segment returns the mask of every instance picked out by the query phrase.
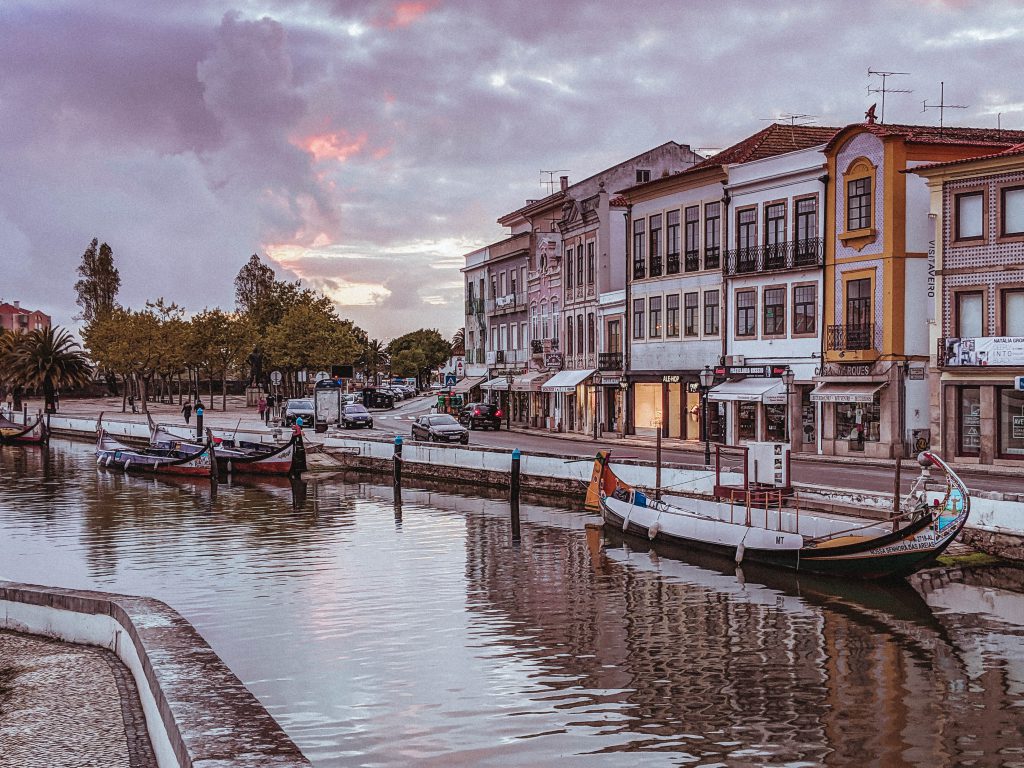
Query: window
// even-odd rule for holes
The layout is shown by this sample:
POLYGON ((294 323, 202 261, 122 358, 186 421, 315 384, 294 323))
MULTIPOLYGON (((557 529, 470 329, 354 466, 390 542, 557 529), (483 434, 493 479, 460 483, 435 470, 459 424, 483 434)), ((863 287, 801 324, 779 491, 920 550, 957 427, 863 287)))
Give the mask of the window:
POLYGON ((786 425, 787 409, 786 405, 770 405, 765 405, 764 411, 765 425, 765 439, 770 442, 786 442, 786 425))
POLYGON ((982 191, 955 195, 955 219, 954 240, 975 240, 983 238, 983 210, 984 196, 982 191))
POLYGON ((1024 289, 1013 289, 1001 291, 1001 336, 1024 337, 1024 289))
POLYGON ((785 203, 772 203, 765 206, 765 231, 764 235, 765 255, 765 267, 769 269, 777 269, 784 266, 784 248, 786 237, 786 208, 785 203))
POLYGON ((665 296, 666 306, 666 321, 665 325, 666 331, 666 337, 679 337, 679 294, 669 294, 665 296))
POLYGON ((587 243, 587 281, 588 285, 593 285, 595 282, 595 243, 591 241, 587 243))
POLYGON ((633 311, 632 334, 633 339, 644 339, 645 307, 645 298, 633 299, 633 311))
POLYGON ((699 206, 692 206, 685 209, 684 247, 685 251, 685 271, 689 272, 700 270, 699 249, 699 206))
POLYGON ((871 224, 871 178, 859 178, 848 181, 847 186, 847 231, 869 228, 871 224))
POLYGON ((970 292, 957 292, 956 297, 956 321, 957 335, 962 338, 973 338, 985 335, 983 325, 983 294, 980 290, 970 292))
MULTIPOLYGON (((541 322, 542 338, 547 339, 551 337, 550 330, 550 321, 548 313, 549 309, 546 301, 542 301, 541 306, 541 322)), ((555 324, 557 328, 558 323, 556 315, 555 324)))
POLYGON ((613 353, 622 353, 621 324, 619 320, 610 320, 607 324, 608 335, 607 340, 607 351, 613 353))
POLYGON ((492 276, 490 285, 491 293, 491 300, 495 299, 498 295, 497 278, 496 276, 492 276))
POLYGON ((649 182, 651 178, 651 171, 648 169, 637 169, 635 178, 637 184, 649 182))
POLYGON ((583 315, 581 314, 576 317, 577 345, 577 354, 580 355, 584 354, 584 328, 583 315))
POLYGON ((757 223, 757 209, 752 207, 737 212, 737 238, 738 254, 736 270, 741 273, 755 271, 757 239, 756 227, 757 223))
POLYGON ((817 262, 817 198, 803 198, 795 201, 795 243, 794 264, 799 265, 813 264, 817 262))
POLYGON ((662 215, 658 214, 650 217, 649 223, 650 227, 649 236, 649 277, 656 277, 662 275, 662 256, 661 245, 662 223, 662 215))
POLYGON ((720 312, 719 303, 719 292, 716 290, 704 291, 704 334, 708 336, 718 335, 719 331, 720 312))
POLYGON ((736 337, 753 337, 756 332, 756 290, 743 290, 736 293, 736 337))
POLYGON ((737 404, 737 408, 738 436, 740 440, 757 440, 757 405, 755 402, 743 401, 737 404))
POLYGON ((1004 188, 1000 190, 1000 235, 1004 237, 1011 237, 1024 236, 1024 186, 1004 188))
POLYGON ((593 313, 588 313, 587 320, 587 353, 590 354, 596 351, 596 332, 595 317, 593 313))
POLYGON ((502 271, 499 275, 498 292, 499 290, 498 296, 504 297, 507 293, 506 286, 506 272, 502 271))
POLYGON ((509 294, 516 294, 517 284, 517 270, 513 269, 510 273, 510 279, 509 294))
POLYGON ((573 288, 573 248, 567 248, 565 254, 565 263, 566 285, 567 290, 571 291, 573 288))
POLYGON ((1005 458, 1024 458, 1024 393, 1007 388, 997 388, 999 421, 998 425, 999 441, 999 456, 1005 458))
POLYGON ((816 299, 817 285, 796 285, 793 290, 793 335, 816 335, 816 320, 817 314, 816 299))
POLYGON ((720 265, 720 204, 716 202, 705 205, 705 212, 704 265, 705 269, 717 269, 720 265))
POLYGON ((574 341, 575 337, 574 332, 574 320, 572 315, 566 317, 566 354, 570 356, 574 354, 574 341))
POLYGON ((645 232, 646 224, 645 219, 641 218, 633 222, 633 279, 643 279, 646 274, 646 268, 644 251, 645 241, 645 232))
POLYGON ((666 274, 678 274, 680 267, 679 259, 680 255, 680 243, 679 239, 680 219, 680 211, 678 209, 667 212, 666 217, 667 234, 666 247, 667 254, 666 261, 666 274))
POLYGON ((786 297, 786 291, 785 287, 764 288, 763 315, 763 336, 776 336, 785 335, 786 331, 785 305, 786 297))
POLYGON ((699 318, 700 314, 699 303, 699 292, 689 292, 684 295, 684 335, 688 337, 695 337, 699 335, 699 318))
POLYGON ((648 334, 649 338, 660 338, 662 334, 662 298, 659 296, 653 296, 649 298, 649 325, 648 334))
POLYGON ((854 350, 871 349, 873 338, 872 330, 871 291, 871 278, 862 278, 848 281, 846 285, 847 294, 846 311, 846 336, 844 349, 854 350))
POLYGON ((879 397, 876 393, 872 403, 835 403, 836 431, 836 437, 840 440, 847 440, 850 450, 863 451, 865 442, 878 442, 880 438, 880 404, 879 397))
POLYGON ((584 259, 583 246, 579 245, 576 250, 576 284, 578 288, 582 288, 584 284, 584 259))
POLYGON ((958 387, 959 399, 957 432, 958 432, 957 446, 959 455, 978 455, 980 451, 981 440, 980 436, 981 424, 981 399, 979 387, 958 387))

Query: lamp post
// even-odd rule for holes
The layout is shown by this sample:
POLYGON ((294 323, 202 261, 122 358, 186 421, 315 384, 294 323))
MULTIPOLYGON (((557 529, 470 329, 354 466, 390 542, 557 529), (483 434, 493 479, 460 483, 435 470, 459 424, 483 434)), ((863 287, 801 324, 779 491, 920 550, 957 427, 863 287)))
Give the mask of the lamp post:
POLYGON ((619 409, 619 430, 623 438, 626 434, 626 404, 627 394, 629 387, 628 381, 623 378, 619 383, 620 392, 619 409))
POLYGON ((791 428, 790 424, 792 385, 795 379, 795 372, 788 366, 782 375, 782 379, 785 386, 786 400, 785 425, 785 437, 786 443, 791 445, 791 428))
POLYGON ((714 379, 714 371, 706 364, 704 368, 698 375, 699 385, 702 395, 702 429, 705 446, 705 453, 704 460, 705 466, 710 466, 711 461, 710 454, 710 439, 708 419, 708 394, 714 379))
POLYGON ((513 374, 510 372, 506 372, 505 376, 507 385, 506 410, 506 429, 510 430, 511 414, 512 390, 513 374))

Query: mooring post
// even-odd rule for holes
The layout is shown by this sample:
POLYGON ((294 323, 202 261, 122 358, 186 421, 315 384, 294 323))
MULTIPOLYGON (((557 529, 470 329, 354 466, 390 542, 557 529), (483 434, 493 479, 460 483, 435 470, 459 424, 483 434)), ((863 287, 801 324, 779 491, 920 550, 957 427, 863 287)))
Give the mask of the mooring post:
POLYGON ((899 527, 899 522, 898 517, 900 513, 900 498, 901 472, 902 454, 898 454, 896 460, 894 478, 894 492, 892 512, 892 528, 893 532, 897 531, 899 527))
POLYGON ((513 450, 511 462, 510 491, 510 501, 511 515, 512 535, 513 541, 520 541, 520 517, 519 504, 520 488, 521 454, 518 448, 513 450))
POLYGON ((204 410, 202 406, 195 408, 196 420, 196 438, 201 441, 203 436, 203 422, 204 410))
POLYGON ((397 435, 394 439, 393 474, 393 486, 395 490, 400 492, 402 480, 402 462, 403 438, 397 435))

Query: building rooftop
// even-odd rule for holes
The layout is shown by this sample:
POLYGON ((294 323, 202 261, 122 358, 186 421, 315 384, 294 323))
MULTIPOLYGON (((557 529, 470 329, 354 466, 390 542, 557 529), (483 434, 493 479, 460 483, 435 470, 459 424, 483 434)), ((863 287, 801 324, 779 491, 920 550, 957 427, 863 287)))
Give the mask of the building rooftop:
POLYGON ((1024 143, 1019 143, 1004 150, 984 155, 947 161, 938 162, 921 165, 906 169, 905 173, 915 172, 960 165, 1005 157, 1024 156, 1024 143))
MULTIPOLYGON (((908 143, 919 144, 971 145, 987 145, 1007 147, 1024 141, 1024 131, 990 128, 950 127, 870 123, 866 122, 849 126, 846 128, 859 127, 879 137, 900 136, 908 143)), ((829 142, 825 149, 829 150, 839 138, 837 133, 829 142)))

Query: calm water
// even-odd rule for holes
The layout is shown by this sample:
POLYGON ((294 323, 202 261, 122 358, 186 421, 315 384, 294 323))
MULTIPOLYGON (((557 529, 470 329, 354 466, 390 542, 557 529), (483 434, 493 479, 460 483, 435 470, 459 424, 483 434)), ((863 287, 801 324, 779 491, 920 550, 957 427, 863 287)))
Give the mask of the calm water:
POLYGON ((739 574, 717 562, 684 563, 611 540, 588 540, 583 524, 595 518, 573 511, 525 505, 521 545, 511 547, 507 505, 502 500, 407 488, 397 512, 389 486, 331 479, 310 483, 296 492, 288 485, 220 485, 130 477, 95 467, 90 445, 55 442, 47 455, 32 449, 0 448, 0 576, 21 581, 152 595, 169 603, 191 621, 318 766, 439 766, 916 765, 1024 765, 1024 599, 1019 570, 984 571, 924 596, 908 588, 855 588, 749 571, 739 574))

